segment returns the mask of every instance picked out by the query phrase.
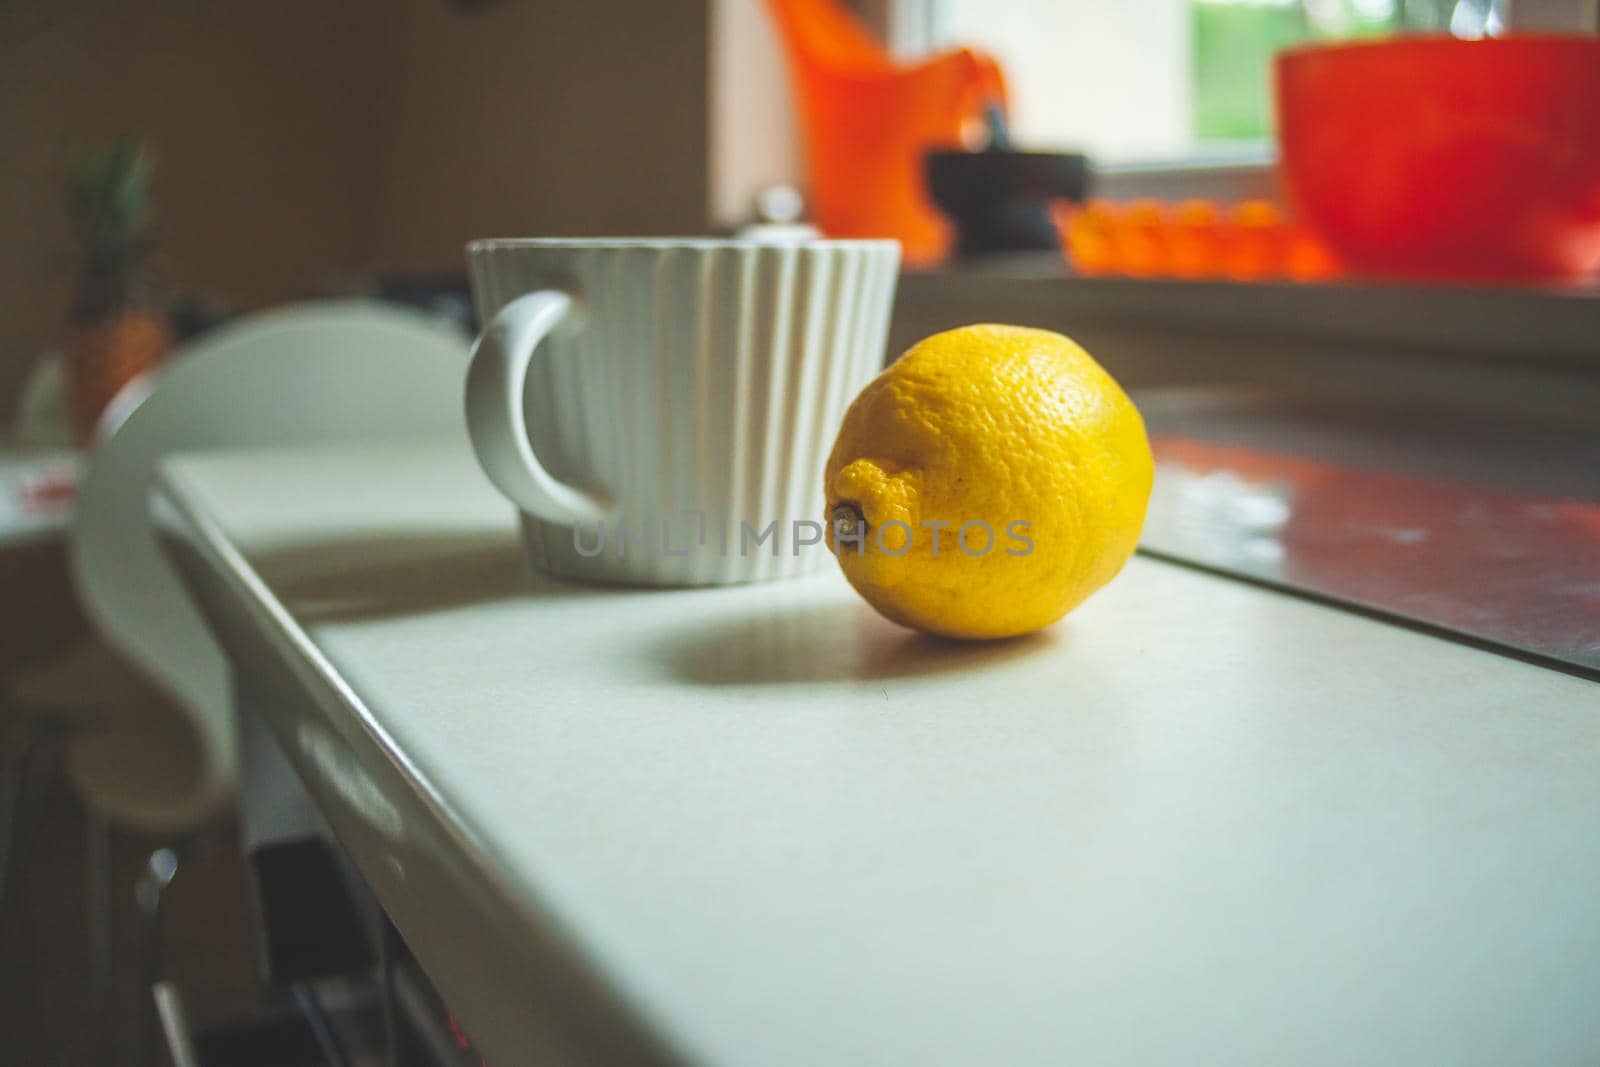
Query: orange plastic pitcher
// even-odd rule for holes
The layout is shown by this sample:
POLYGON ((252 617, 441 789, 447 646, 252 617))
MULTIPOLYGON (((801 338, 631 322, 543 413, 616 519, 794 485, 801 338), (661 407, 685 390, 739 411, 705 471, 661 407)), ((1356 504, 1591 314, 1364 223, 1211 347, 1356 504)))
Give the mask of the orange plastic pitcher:
POLYGON ((896 63, 858 19, 835 0, 767 0, 788 54, 804 141, 812 219, 829 236, 893 237, 901 241, 903 262, 921 266, 941 260, 951 242, 951 227, 934 206, 925 187, 923 155, 932 148, 961 148, 963 129, 981 122, 986 106, 1005 107, 1004 77, 994 59, 963 47, 911 65, 896 63))

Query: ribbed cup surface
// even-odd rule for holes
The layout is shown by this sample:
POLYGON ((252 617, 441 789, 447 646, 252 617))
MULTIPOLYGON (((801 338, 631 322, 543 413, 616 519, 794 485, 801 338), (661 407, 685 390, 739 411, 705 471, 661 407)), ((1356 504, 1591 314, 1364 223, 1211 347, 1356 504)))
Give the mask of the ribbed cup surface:
POLYGON ((468 251, 475 299, 484 323, 509 301, 540 288, 561 288, 577 296, 581 309, 532 361, 524 403, 534 450, 553 476, 603 494, 615 504, 615 521, 579 529, 522 516, 534 562, 555 573, 588 580, 659 585, 703 585, 761 580, 802 573, 829 561, 823 544, 797 545, 818 533, 794 523, 823 521, 822 471, 848 402, 881 367, 898 264, 898 246, 884 241, 819 242, 789 245, 702 241, 478 242, 468 251))

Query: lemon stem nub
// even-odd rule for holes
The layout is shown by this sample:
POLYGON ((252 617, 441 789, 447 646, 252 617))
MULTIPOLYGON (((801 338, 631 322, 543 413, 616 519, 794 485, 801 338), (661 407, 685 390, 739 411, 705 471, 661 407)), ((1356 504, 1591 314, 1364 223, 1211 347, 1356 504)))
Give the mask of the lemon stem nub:
POLYGON ((845 540, 855 543, 864 543, 867 531, 867 526, 863 513, 855 502, 845 501, 835 505, 831 513, 831 521, 835 543, 845 540))

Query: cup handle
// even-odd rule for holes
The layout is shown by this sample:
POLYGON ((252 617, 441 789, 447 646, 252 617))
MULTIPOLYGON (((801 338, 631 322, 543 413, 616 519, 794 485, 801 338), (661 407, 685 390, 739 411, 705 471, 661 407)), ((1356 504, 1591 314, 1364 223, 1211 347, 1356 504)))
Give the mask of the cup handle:
POLYGON ((475 453, 492 483, 508 498, 524 510, 546 521, 573 525, 604 520, 611 512, 607 500, 567 484, 550 475, 534 453, 524 411, 524 393, 529 366, 547 336, 573 312, 573 297, 559 290, 541 290, 518 297, 499 311, 475 341, 469 360, 465 392, 466 424, 475 453))

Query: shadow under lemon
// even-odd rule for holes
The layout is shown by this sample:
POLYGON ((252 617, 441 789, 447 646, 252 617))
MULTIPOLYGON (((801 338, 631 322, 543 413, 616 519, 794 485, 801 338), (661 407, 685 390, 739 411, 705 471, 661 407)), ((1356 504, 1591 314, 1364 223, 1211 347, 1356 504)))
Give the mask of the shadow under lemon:
POLYGON ((698 685, 769 685, 880 681, 990 668, 1017 658, 1040 653, 1064 638, 1059 627, 1000 641, 965 642, 918 633, 888 622, 854 598, 817 602, 784 602, 780 592, 777 603, 766 602, 761 609, 731 618, 724 616, 697 626, 688 620, 658 647, 662 665, 679 680, 698 685))
POLYGON ((355 530, 346 538, 254 553, 251 563, 299 618, 312 623, 382 619, 520 598, 616 597, 618 612, 631 610, 623 601, 642 595, 680 598, 682 617, 652 649, 659 664, 677 680, 696 685, 763 685, 869 682, 983 669, 1044 650, 1062 639, 1061 627, 1000 641, 966 642, 921 634, 890 623, 845 589, 827 600, 815 600, 815 579, 708 590, 650 590, 574 583, 542 573, 528 563, 521 539, 506 535, 448 530, 421 530, 401 535, 355 530), (747 597, 755 608, 731 616, 721 607, 729 595, 747 597))

